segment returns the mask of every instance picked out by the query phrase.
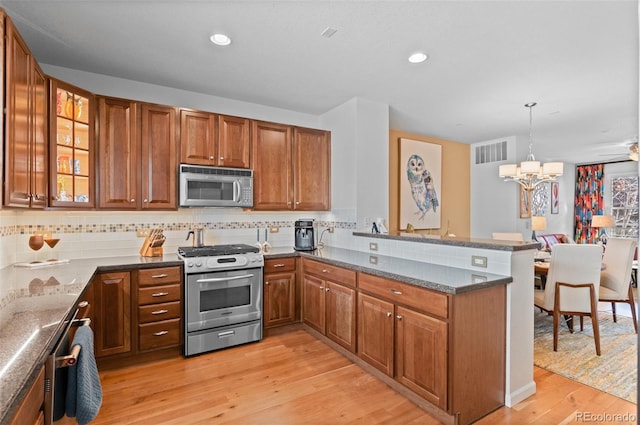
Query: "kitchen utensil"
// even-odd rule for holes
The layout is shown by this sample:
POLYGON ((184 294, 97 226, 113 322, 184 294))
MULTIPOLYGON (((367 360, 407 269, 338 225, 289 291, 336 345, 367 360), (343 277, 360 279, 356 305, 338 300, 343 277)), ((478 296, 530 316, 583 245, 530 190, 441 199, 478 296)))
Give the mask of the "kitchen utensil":
POLYGON ((262 252, 263 247, 262 243, 260 241, 260 229, 258 228, 256 228, 257 240, 255 244, 254 245, 260 249, 262 252))
POLYGON ((37 251, 37 250, 41 249, 44 244, 44 239, 42 235, 31 235, 29 239, 29 247, 32 249, 37 251))
POLYGON ((264 240, 265 240, 261 247, 261 248, 264 253, 268 253, 269 252, 271 248, 271 244, 268 241, 268 228, 265 228, 264 235, 265 235, 264 240))

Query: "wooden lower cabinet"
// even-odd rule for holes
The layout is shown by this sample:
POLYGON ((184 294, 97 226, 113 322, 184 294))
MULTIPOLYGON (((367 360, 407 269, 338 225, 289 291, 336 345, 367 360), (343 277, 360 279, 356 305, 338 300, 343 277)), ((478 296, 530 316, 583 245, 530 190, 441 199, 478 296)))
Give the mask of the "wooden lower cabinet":
POLYGON ((502 285, 455 294, 446 294, 363 273, 358 273, 358 312, 357 316, 358 336, 357 356, 455 419, 456 423, 468 425, 504 404, 506 328, 506 287, 502 285))
POLYGON ((103 358, 113 356, 133 356, 140 353, 179 346, 182 342, 182 267, 172 266, 127 271, 103 273, 96 275, 87 294, 94 307, 92 314, 92 325, 95 334, 94 341, 96 358, 103 358))
POLYGON ((182 272, 179 266, 137 270, 137 313, 136 317, 137 327, 137 352, 142 352, 178 346, 182 343, 182 328, 181 324, 182 302, 182 272))
POLYGON ((132 327, 131 306, 131 277, 130 272, 111 272, 97 275, 92 282, 93 292, 94 318, 92 326, 94 331, 95 357, 101 357, 117 354, 128 353, 131 349, 131 331, 132 327))
POLYGON ((354 288, 349 287, 352 274, 355 283, 355 272, 335 266, 331 266, 303 258, 303 322, 315 329, 354 354, 356 350, 356 292, 354 288), (342 276, 343 280, 339 282, 335 281, 338 276, 342 276))
POLYGON ((31 386, 15 414, 9 423, 9 425, 44 425, 44 413, 45 389, 44 384, 45 370, 44 365, 37 375, 36 379, 31 386))
POLYGON ((265 275, 264 310, 264 324, 265 328, 284 324, 293 323, 295 319, 295 272, 284 272, 284 273, 265 275))
POLYGON ((303 311, 302 316, 303 322, 315 329, 320 333, 325 334, 326 327, 325 316, 326 311, 325 302, 325 289, 323 280, 313 276, 305 274, 303 277, 303 311))
POLYGON ((296 270, 296 257, 287 257, 289 258, 266 259, 264 267, 264 287, 263 324, 264 328, 268 328, 293 323, 299 320, 299 291, 297 288, 296 270))
POLYGON ((393 377, 394 369, 394 340, 395 330, 394 304, 363 293, 358 293, 358 314, 357 318, 358 352, 359 357, 379 370, 389 376, 393 377))
POLYGON ((409 309, 398 306, 396 310, 396 344, 395 349, 396 379, 404 385, 430 402, 442 409, 446 409, 447 393, 447 322, 409 309))

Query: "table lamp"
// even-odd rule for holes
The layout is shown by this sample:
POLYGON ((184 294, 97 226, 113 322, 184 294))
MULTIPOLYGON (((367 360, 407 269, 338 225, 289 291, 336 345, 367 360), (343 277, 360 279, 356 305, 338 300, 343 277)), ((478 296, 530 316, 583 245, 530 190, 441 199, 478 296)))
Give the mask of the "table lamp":
POLYGON ((545 230, 546 228, 546 217, 544 216, 532 216, 531 220, 532 236, 532 241, 536 241, 536 237, 535 232, 537 230, 545 230))
POLYGON ((614 218, 610 215, 592 215, 591 227, 594 228, 602 229, 602 233, 597 237, 597 242, 603 245, 607 245, 606 244, 608 237, 606 233, 606 228, 615 226, 614 218))

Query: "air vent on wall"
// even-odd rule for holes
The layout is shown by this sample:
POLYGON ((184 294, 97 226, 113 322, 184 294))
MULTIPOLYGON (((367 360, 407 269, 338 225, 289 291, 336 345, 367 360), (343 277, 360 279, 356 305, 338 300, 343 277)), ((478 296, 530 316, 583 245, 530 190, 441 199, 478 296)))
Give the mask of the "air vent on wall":
POLYGON ((507 159, 507 141, 504 141, 496 143, 479 146, 476 146, 475 151, 475 164, 481 164, 502 161, 507 159))

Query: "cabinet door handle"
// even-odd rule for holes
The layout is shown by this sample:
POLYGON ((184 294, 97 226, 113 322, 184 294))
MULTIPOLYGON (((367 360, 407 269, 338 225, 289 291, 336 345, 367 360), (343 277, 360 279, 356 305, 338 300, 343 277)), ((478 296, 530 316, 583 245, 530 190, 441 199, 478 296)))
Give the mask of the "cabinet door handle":
POLYGON ((148 203, 149 202, 148 199, 144 199, 143 201, 144 203, 148 203))
POLYGON ((209 158, 210 160, 214 160, 216 158, 214 156, 210 156, 209 158))
POLYGON ((321 286, 319 288, 320 290, 324 290, 325 288, 321 286))
POLYGON ((221 161, 225 160, 224 159, 224 157, 222 156, 218 159, 221 161))
POLYGON ((299 205, 300 203, 300 201, 296 201, 296 205, 299 205))
POLYGON ((399 315, 398 315, 395 317, 399 320, 402 320, 403 318, 403 316, 399 315))
POLYGON ((153 293, 152 296, 153 297, 160 297, 165 296, 169 294, 168 292, 161 292, 157 293, 153 293))
POLYGON ((151 312, 152 315, 157 315, 164 314, 168 312, 168 310, 164 309, 160 309, 162 310, 159 310, 151 312))
POLYGON ((266 280, 265 285, 269 285, 269 282, 267 281, 266 280))
POLYGON ((164 278, 168 277, 168 275, 163 273, 164 274, 152 275, 152 278, 156 279, 159 278, 164 278))
POLYGON ((328 292, 330 291, 330 288, 325 288, 325 291, 328 292))
POLYGON ((387 317, 391 317, 392 315, 392 313, 390 312, 388 312, 386 313, 387 317))
POLYGON ((394 289, 390 289, 390 292, 395 295, 402 295, 403 293, 401 291, 394 289))
POLYGON ((162 330, 164 331, 160 331, 153 334, 156 336, 161 336, 165 335, 169 333, 170 332, 166 330, 162 330))
POLYGON ((133 199, 132 197, 130 200, 130 203, 134 203, 135 201, 134 197, 133 199))
POLYGON ((276 268, 280 268, 285 266, 285 264, 279 263, 278 264, 274 264, 273 267, 276 268))

